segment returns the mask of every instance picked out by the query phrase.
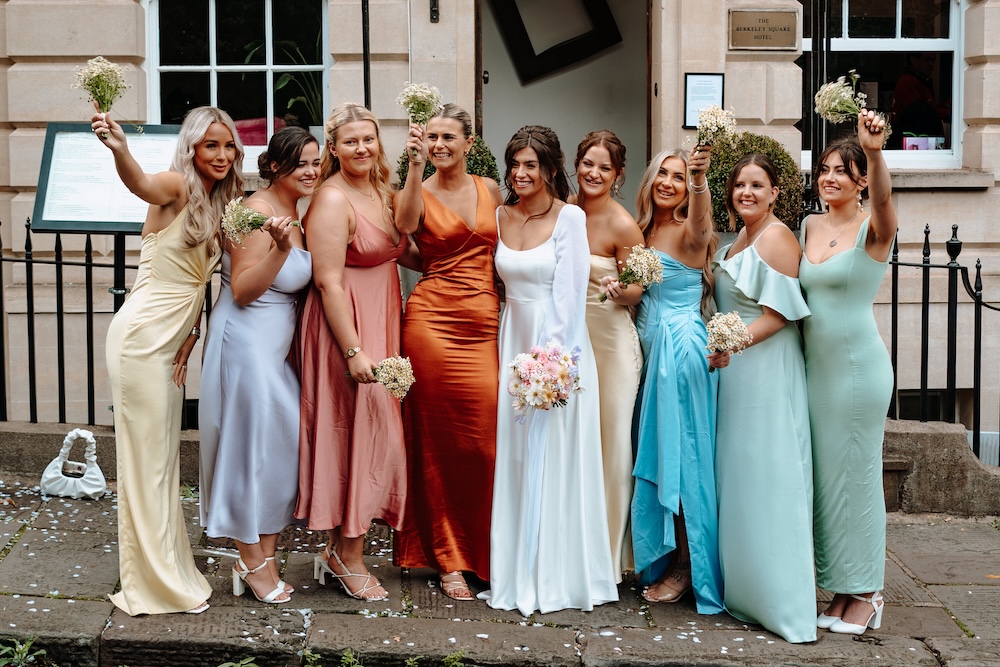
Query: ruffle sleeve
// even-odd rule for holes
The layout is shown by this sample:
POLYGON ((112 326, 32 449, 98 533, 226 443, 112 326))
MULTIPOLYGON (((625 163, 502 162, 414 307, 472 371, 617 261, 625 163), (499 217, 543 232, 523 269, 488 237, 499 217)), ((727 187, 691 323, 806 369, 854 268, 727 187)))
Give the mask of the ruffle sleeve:
POLYGON ((747 297, 755 301, 762 306, 766 306, 779 313, 789 322, 807 318, 812 314, 802 294, 798 279, 784 274, 770 267, 760 256, 755 247, 751 246, 728 260, 723 259, 728 248, 721 249, 713 262, 729 275, 733 280, 737 289, 747 297))

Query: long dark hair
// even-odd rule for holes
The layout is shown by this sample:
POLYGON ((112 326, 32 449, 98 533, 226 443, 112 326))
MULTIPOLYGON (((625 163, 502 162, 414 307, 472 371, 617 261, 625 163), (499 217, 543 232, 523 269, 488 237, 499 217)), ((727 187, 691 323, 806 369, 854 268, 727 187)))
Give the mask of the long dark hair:
MULTIPOLYGON (((860 185, 860 179, 867 176, 867 159, 855 135, 849 135, 835 140, 828 144, 819 157, 814 168, 813 177, 813 183, 817 183, 821 166, 829 156, 835 153, 839 155, 845 166, 848 177, 856 185, 860 185)), ((868 192, 867 187, 862 189, 861 194, 862 200, 867 198, 868 192)))
POLYGON ((310 143, 318 143, 316 137, 302 127, 291 126, 280 129, 270 139, 267 149, 258 156, 258 167, 261 178, 272 184, 276 181, 293 172, 298 166, 303 148, 310 143), (272 168, 272 162, 276 168, 272 168))
POLYGON ((571 193, 569 179, 564 167, 565 159, 556 133, 549 127, 529 125, 521 128, 513 135, 506 148, 504 157, 506 169, 504 176, 504 184, 508 191, 504 204, 515 205, 519 200, 512 185, 511 167, 515 153, 525 148, 532 148, 538 156, 540 171, 547 190, 551 196, 565 201, 571 193))

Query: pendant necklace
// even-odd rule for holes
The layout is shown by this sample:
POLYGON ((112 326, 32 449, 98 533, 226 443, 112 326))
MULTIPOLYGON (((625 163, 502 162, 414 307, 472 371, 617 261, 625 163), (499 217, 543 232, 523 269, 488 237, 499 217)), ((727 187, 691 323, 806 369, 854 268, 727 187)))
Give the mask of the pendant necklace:
MULTIPOLYGON (((840 229, 836 236, 829 242, 829 247, 835 247, 840 236, 846 228, 846 227, 851 225, 856 216, 849 221, 849 222, 844 224, 840 229)), ((833 231, 833 226, 830 222, 828 217, 827 223, 830 230, 833 231)))

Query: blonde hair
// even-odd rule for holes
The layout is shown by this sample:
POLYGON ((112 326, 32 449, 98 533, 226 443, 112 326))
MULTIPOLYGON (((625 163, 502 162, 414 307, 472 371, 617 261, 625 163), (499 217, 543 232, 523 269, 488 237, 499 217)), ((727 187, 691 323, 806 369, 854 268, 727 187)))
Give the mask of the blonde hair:
POLYGON ((338 130, 345 124, 360 121, 369 121, 374 124, 378 148, 375 164, 369 175, 370 184, 379 194, 382 204, 383 214, 386 220, 392 220, 391 204, 392 200, 392 191, 389 181, 390 172, 380 134, 380 126, 377 118, 370 110, 359 104, 348 102, 339 105, 333 109, 324 126, 325 144, 320 166, 320 174, 317 185, 318 187, 341 170, 340 160, 333 152, 336 142, 338 130))
POLYGON ((242 167, 244 148, 233 120, 225 111, 212 106, 202 106, 189 111, 181 126, 176 149, 170 169, 180 173, 184 178, 188 191, 187 216, 183 223, 182 234, 185 247, 192 248, 207 241, 208 254, 213 255, 221 244, 221 220, 226 204, 233 199, 243 194, 244 182, 242 167), (194 164, 196 146, 203 140, 212 123, 221 123, 231 132, 236 149, 236 155, 226 177, 213 185, 210 192, 205 192, 203 181, 194 164))
MULTIPOLYGON (((652 199, 653 185, 661 166, 666 159, 677 158, 684 162, 685 175, 687 171, 689 153, 685 150, 679 148, 662 151, 655 156, 646 167, 638 188, 636 203, 637 221, 647 243, 653 226, 654 208, 652 199)), ((714 297, 715 280, 711 265, 719 240, 713 226, 706 252, 705 262, 702 268, 702 283, 701 314, 707 321, 715 310, 714 297)), ((686 222, 690 203, 690 192, 685 180, 685 195, 682 201, 672 212, 672 218, 678 222, 686 222), (677 217, 678 210, 682 217, 677 217)))

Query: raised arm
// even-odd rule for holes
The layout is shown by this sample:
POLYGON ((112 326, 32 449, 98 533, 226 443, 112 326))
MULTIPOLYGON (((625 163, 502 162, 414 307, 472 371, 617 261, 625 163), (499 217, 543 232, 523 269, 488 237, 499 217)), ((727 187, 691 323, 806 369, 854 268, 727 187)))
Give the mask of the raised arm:
POLYGON ((421 126, 411 123, 405 150, 409 160, 409 167, 406 180, 402 189, 395 194, 393 205, 395 226, 402 234, 411 234, 417 231, 424 214, 424 209, 422 197, 422 183, 423 173, 428 155, 428 149, 423 137, 424 130, 421 126))
MULTIPOLYGON (((273 283, 287 258, 292 246, 290 236, 293 229, 292 217, 270 217, 261 230, 248 235, 242 244, 227 242, 231 260, 231 285, 235 301, 242 306, 249 305, 262 296, 273 283)), ((272 212, 267 205, 251 197, 246 204, 266 216, 272 212)))
POLYGON ((186 198, 187 188, 182 175, 176 172, 164 172, 157 174, 146 174, 128 150, 126 136, 120 125, 107 114, 98 112, 92 116, 92 129, 98 137, 112 152, 118 173, 122 181, 131 192, 150 205, 166 207, 176 203, 180 200, 186 198))
POLYGON ((867 159, 868 166, 867 183, 871 208, 868 239, 866 243, 866 250, 874 257, 881 260, 887 257, 897 230, 898 222, 891 198, 891 176, 883 156, 882 149, 884 134, 885 120, 869 109, 859 113, 858 124, 858 138, 867 159))
POLYGON ((700 253, 707 247, 712 237, 713 228, 711 194, 708 186, 707 173, 710 163, 711 146, 697 146, 692 153, 688 162, 688 175, 689 207, 684 240, 689 249, 700 253))

